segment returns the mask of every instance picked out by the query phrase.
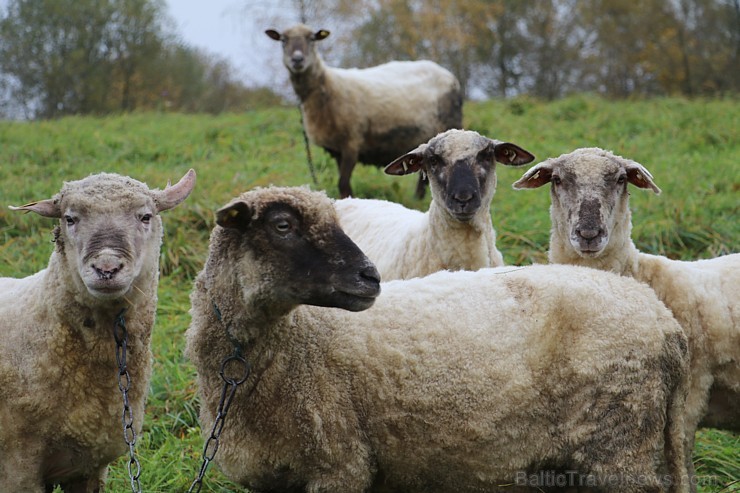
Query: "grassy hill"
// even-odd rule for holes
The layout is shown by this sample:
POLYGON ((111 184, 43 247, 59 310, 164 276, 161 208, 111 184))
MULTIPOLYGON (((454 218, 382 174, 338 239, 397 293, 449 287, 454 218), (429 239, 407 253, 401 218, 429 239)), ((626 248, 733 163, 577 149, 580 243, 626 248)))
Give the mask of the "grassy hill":
MULTIPOLYGON (((79 117, 43 122, 0 122, 0 276, 24 277, 45 267, 51 250, 51 221, 35 215, 21 215, 5 208, 52 196, 63 182, 101 171, 123 173, 163 189, 168 180, 176 181, 192 166, 199 173, 195 193, 179 208, 163 213, 165 229, 158 313, 153 338, 155 362, 144 432, 137 448, 143 469, 142 486, 146 492, 185 492, 200 467, 202 441, 198 427, 193 368, 182 356, 192 280, 204 263, 214 210, 245 189, 268 184, 295 185, 311 183, 298 113, 296 108, 275 108, 252 112, 217 116, 165 114, 136 114, 103 118, 79 117)), ((679 98, 615 103, 582 95, 548 104, 524 98, 466 104, 465 126, 493 138, 516 143, 543 159, 588 146, 599 146, 644 164, 664 192, 659 196, 640 190, 632 190, 634 238, 639 249, 675 258, 693 259, 740 251, 740 103, 732 100, 685 101, 679 98)), ((498 166, 499 186, 491 208, 499 246, 509 264, 545 263, 549 231, 549 195, 546 190, 514 192, 510 185, 526 170, 498 166)), ((695 457, 703 492, 740 491, 740 441, 739 436, 707 429, 699 433, 695 457)), ((391 199, 424 210, 429 202, 412 199, 416 177, 389 177, 376 168, 357 165, 352 182, 357 196, 391 199)), ((320 187, 336 198, 337 167, 321 149, 312 147, 320 187)), ((124 459, 110 468, 110 492, 129 490, 124 459)), ((240 491, 211 466, 204 491, 240 491)))

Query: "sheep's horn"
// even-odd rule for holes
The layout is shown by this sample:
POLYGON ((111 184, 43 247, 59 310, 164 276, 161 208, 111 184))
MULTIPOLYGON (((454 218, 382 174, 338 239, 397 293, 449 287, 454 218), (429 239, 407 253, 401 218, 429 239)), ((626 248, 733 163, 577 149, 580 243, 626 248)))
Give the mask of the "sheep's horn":
POLYGON ((195 185, 196 179, 196 172, 191 168, 176 184, 172 186, 168 185, 164 190, 155 192, 155 201, 159 212, 170 209, 176 206, 188 197, 195 185))

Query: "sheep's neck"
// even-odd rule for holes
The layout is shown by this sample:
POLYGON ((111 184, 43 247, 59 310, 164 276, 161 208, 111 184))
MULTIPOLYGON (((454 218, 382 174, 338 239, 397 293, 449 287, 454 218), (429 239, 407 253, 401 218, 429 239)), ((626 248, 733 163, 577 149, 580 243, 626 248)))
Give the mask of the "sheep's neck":
POLYGON ((501 265, 500 257, 492 259, 493 252, 498 253, 495 247, 495 234, 492 227, 488 209, 481 209, 467 224, 456 220, 440 207, 432 200, 428 213, 429 226, 426 240, 430 246, 430 250, 436 253, 444 269, 453 270, 477 270, 481 268, 501 265))
POLYGON ((256 282, 249 287, 250 283, 242 283, 233 275, 229 286, 220 283, 217 288, 209 287, 209 295, 218 323, 223 329, 223 336, 237 341, 243 346, 249 348, 264 337, 265 329, 273 326, 290 313, 294 306, 276 302, 272 293, 264 291, 256 282))
POLYGON ((297 74, 291 73, 290 76, 291 83, 300 101, 304 103, 310 98, 318 94, 322 94, 326 81, 326 70, 321 60, 317 57, 315 63, 308 69, 304 72, 297 74))

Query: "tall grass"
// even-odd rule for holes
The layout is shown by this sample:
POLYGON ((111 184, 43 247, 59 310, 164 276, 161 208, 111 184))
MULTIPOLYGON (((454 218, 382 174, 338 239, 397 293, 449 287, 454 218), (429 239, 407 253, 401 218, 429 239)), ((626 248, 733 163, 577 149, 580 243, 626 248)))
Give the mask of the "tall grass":
MULTIPOLYGON (((161 257, 162 274, 156 326, 153 334, 154 368, 144 430, 137 447, 143 470, 142 482, 145 492, 185 492, 199 469, 203 443, 198 425, 193 366, 183 358, 184 333, 188 325, 189 289, 205 258, 214 210, 242 191, 271 184, 300 185, 310 182, 298 113, 294 108, 274 108, 216 117, 150 113, 100 118, 77 117, 45 122, 0 122, 0 276, 27 276, 46 266, 51 249, 52 221, 32 214, 20 215, 5 208, 48 197, 58 191, 62 182, 102 171, 126 174, 160 188, 180 177, 192 166, 199 173, 195 192, 182 206, 162 214, 166 232, 161 257)), ((730 100, 685 101, 680 98, 616 103, 582 95, 548 104, 527 98, 466 104, 465 126, 499 140, 515 142, 542 159, 587 146, 603 147, 648 166, 664 193, 660 197, 639 189, 632 192, 634 239, 640 249, 682 259, 705 258, 739 250, 740 134, 740 103, 730 100)), ((549 194, 544 190, 515 192, 510 186, 525 170, 498 166, 499 187, 492 206, 499 247, 509 264, 545 263, 549 233, 549 194)), ((699 433, 695 456, 702 492, 740 491, 740 440, 735 434, 706 429, 699 433)), ((425 210, 429 201, 413 199, 415 177, 389 177, 374 167, 357 166, 352 180, 357 196, 384 198, 425 210)), ((312 148, 319 183, 315 186, 336 197, 336 164, 320 149, 312 148)), ((112 465, 108 488, 114 492, 129 491, 124 458, 112 465)), ((204 491, 241 491, 211 466, 204 491)))

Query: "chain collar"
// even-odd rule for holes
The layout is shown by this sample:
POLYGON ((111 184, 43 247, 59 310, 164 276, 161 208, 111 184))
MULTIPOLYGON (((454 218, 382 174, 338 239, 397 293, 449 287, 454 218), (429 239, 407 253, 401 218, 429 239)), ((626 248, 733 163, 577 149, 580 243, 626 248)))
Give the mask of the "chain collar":
POLYGON ((225 358, 222 363, 219 374, 224 383, 216 412, 216 417, 209 437, 206 441, 202 452, 203 460, 197 477, 188 489, 188 493, 195 492, 200 492, 207 469, 214 459, 220 443, 220 437, 224 427, 226 416, 238 386, 245 382, 251 373, 251 366, 243 355, 244 353, 242 345, 231 333, 230 326, 223 324, 222 314, 216 303, 213 303, 214 312, 219 322, 223 325, 227 337, 234 348, 233 354, 225 358), (236 377, 227 375, 227 369, 231 365, 236 375, 242 375, 236 377))
POLYGON ((133 413, 130 406, 128 395, 131 382, 130 376, 127 367, 126 357, 127 349, 127 332, 124 315, 126 311, 126 307, 119 312, 114 322, 113 333, 116 345, 116 359, 118 367, 118 386, 121 393, 123 402, 122 423, 124 440, 128 446, 129 450, 129 459, 127 466, 132 493, 142 493, 140 481, 141 471, 141 466, 135 452, 136 438, 136 433, 134 429, 134 420, 133 413))

